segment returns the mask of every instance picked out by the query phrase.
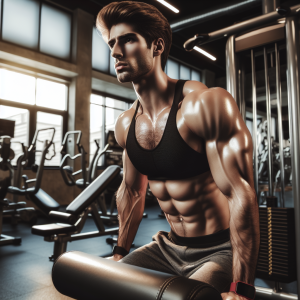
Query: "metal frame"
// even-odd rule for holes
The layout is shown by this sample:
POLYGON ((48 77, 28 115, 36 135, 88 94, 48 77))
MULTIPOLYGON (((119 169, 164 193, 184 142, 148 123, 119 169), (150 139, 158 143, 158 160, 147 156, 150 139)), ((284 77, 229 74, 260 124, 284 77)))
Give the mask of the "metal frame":
MULTIPOLYGON (((44 237, 44 240, 48 242, 54 242, 53 255, 48 258, 52 261, 57 259, 62 253, 66 252, 67 248, 67 243, 70 242, 90 238, 98 237, 108 235, 118 235, 119 231, 119 227, 107 229, 105 229, 102 219, 107 219, 107 218, 100 216, 94 201, 88 208, 86 208, 84 212, 76 223, 75 225, 77 228, 75 232, 58 234, 49 235, 44 237), (89 215, 91 214, 98 230, 98 231, 87 232, 81 233, 85 223, 89 215)), ((110 245, 111 244, 117 241, 115 238, 108 238, 107 241, 110 245)), ((117 220, 117 216, 115 216, 115 220, 117 220)))
POLYGON ((279 19, 286 16, 290 16, 294 15, 298 13, 300 8, 300 5, 296 5, 289 8, 291 10, 280 8, 280 10, 265 14, 261 16, 247 20, 225 28, 206 34, 199 34, 189 39, 184 43, 184 47, 187 51, 191 51, 195 45, 202 45, 222 38, 250 30, 252 30, 255 28, 262 27, 270 23, 275 22, 279 19))
POLYGON ((268 60, 266 47, 264 47, 264 62, 265 78, 266 98, 266 109, 268 126, 267 131, 268 145, 268 163, 269 191, 269 196, 273 196, 273 182, 272 178, 273 172, 272 149, 272 142, 271 133, 272 125, 271 118, 270 87, 268 69, 268 60))
POLYGON ((299 65, 300 61, 299 36, 299 31, 298 20, 296 16, 291 16, 286 19, 286 39, 287 61, 287 69, 288 77, 287 75, 289 93, 288 94, 290 127, 291 153, 293 192, 295 219, 296 244, 297 266, 297 272, 298 276, 297 283, 298 293, 300 293, 300 197, 300 159, 299 161, 300 143, 299 127, 300 121, 300 105, 299 101, 300 97, 300 86, 299 65))
POLYGON ((226 80, 227 90, 233 97, 233 98, 237 100, 238 93, 237 92, 236 67, 235 46, 235 36, 233 35, 228 38, 226 45, 226 80))
POLYGON ((283 138, 282 117, 282 108, 281 110, 282 104, 281 84, 280 77, 280 61, 279 56, 278 45, 279 44, 275 43, 275 52, 276 74, 276 81, 277 103, 277 108, 278 128, 279 150, 280 159, 280 163, 281 185, 281 207, 285 207, 285 197, 284 193, 285 185, 284 162, 283 149, 283 138))
MULTIPOLYGON (((252 128, 253 136, 256 137, 257 135, 257 106, 256 108, 257 103, 256 94, 256 83, 255 62, 255 57, 253 49, 251 51, 252 77, 252 99, 253 105, 252 109, 253 119, 253 130, 252 128)), ((258 194, 258 153, 257 140, 255 137, 253 140, 254 164, 254 182, 255 186, 256 194, 258 194)))
MULTIPOLYGON (((291 8, 291 13, 286 19, 285 31, 286 35, 287 63, 288 68, 287 75, 288 87, 289 115, 292 157, 293 175, 293 190, 296 238, 297 268, 298 277, 297 282, 298 291, 300 291, 300 203, 299 199, 300 195, 300 161, 298 157, 300 150, 300 137, 299 133, 300 115, 300 105, 298 100, 300 99, 300 83, 299 66, 300 60, 298 19, 295 14, 300 11, 300 4, 291 8)), ((271 50, 275 55, 276 74, 278 125, 279 147, 281 162, 280 166, 281 174, 281 192, 282 198, 281 207, 284 207, 284 176, 283 141, 281 105, 282 101, 281 95, 280 72, 279 48, 276 43, 274 48, 271 50)), ((226 46, 227 89, 234 97, 239 99, 237 92, 237 81, 236 62, 234 50, 234 37, 233 35, 228 38, 226 46)), ((249 30, 267 23, 266 20, 271 21, 275 21, 281 17, 276 11, 263 16, 232 26, 231 29, 236 29, 231 33, 237 33, 245 29, 249 30), (260 22, 255 23, 255 19, 260 22)), ((298 299, 298 296, 280 292, 279 284, 276 282, 274 290, 258 287, 256 289, 258 298, 263 299, 298 299)), ((264 54, 265 76, 267 106, 268 134, 269 145, 271 145, 271 111, 269 81, 267 61, 267 54, 270 50, 264 47, 264 54)), ((256 136, 257 121, 256 108, 256 87, 255 64, 255 55, 254 50, 251 50, 252 76, 253 123, 253 136, 256 136)), ((256 192, 258 189, 257 150, 257 143, 255 138, 253 139, 254 153, 254 168, 255 186, 256 192)), ((269 147, 269 192, 272 196, 273 188, 273 182, 270 180, 272 163, 271 147, 269 147)), ((203 42, 206 43, 217 38, 217 32, 214 33, 215 38, 203 42)), ((218 34, 226 32, 226 28, 218 31, 218 34)))

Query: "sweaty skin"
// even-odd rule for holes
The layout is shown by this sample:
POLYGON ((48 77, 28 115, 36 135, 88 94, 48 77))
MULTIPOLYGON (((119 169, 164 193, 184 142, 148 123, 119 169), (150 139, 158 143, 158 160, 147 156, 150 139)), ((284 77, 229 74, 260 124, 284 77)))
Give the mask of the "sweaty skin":
MULTIPOLYGON (((183 90, 183 96, 179 105, 176 117, 177 128, 181 136, 188 145, 200 153, 206 152, 210 168, 210 171, 194 177, 182 180, 150 181, 133 166, 126 152, 126 141, 131 121, 135 112, 137 101, 141 101, 136 118, 136 138, 141 147, 148 149, 155 148, 162 137, 173 100, 177 80, 169 78, 162 70, 160 64, 160 56, 164 49, 164 43, 162 39, 155 40, 149 50, 146 45, 145 40, 135 32, 133 26, 124 23, 111 27, 109 44, 115 61, 124 63, 125 67, 117 71, 118 81, 123 82, 132 82, 138 98, 130 109, 121 114, 116 122, 115 131, 116 141, 124 148, 123 159, 123 181, 117 193, 117 201, 120 228, 118 242, 118 246, 124 247, 128 252, 134 239, 144 211, 145 197, 148 182, 173 231, 178 235, 184 237, 196 237, 215 233, 229 227, 233 253, 233 281, 242 281, 253 285, 259 246, 259 222, 258 207, 254 188, 252 164, 252 139, 233 98, 226 90, 219 88, 208 89, 204 84, 196 81, 186 81, 183 90), (122 38, 123 34, 136 33, 132 39, 122 38)), ((233 293, 222 293, 223 299, 243 299, 233 293)), ((215 264, 208 262, 200 269, 204 272, 213 270, 215 264)), ((120 260, 122 255, 114 255, 111 259, 120 260)))

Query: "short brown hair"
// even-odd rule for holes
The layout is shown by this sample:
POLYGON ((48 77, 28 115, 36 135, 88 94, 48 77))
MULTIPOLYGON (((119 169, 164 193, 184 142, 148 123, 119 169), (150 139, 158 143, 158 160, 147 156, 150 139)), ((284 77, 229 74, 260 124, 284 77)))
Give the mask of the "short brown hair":
POLYGON ((105 42, 107 43, 110 29, 115 25, 122 23, 127 23, 135 27, 136 32, 143 36, 146 41, 149 50, 153 41, 161 37, 164 40, 165 46, 163 53, 161 55, 161 64, 162 70, 164 70, 170 50, 172 42, 172 32, 168 21, 158 9, 152 5, 143 2, 125 1, 120 2, 113 2, 101 9, 97 17, 96 24, 97 29, 99 30, 105 42))

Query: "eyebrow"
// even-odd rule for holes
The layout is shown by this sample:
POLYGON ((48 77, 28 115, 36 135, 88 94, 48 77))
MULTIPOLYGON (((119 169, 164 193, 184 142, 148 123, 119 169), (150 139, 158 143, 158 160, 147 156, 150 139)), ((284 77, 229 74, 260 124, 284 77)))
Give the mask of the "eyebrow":
MULTIPOLYGON (((134 33, 126 33, 128 34, 121 35, 116 38, 120 39, 124 39, 124 38, 132 36, 136 37, 136 34, 134 33)), ((115 42, 115 38, 110 39, 108 42, 108 44, 110 47, 112 43, 115 42)))

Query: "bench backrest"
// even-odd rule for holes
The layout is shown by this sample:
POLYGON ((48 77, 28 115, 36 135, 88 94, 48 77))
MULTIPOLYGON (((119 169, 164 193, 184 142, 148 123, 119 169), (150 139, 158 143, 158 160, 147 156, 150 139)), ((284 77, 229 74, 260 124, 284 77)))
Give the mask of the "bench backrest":
POLYGON ((108 186, 119 174, 121 170, 120 166, 114 165, 108 167, 83 191, 81 193, 78 197, 70 203, 66 210, 67 213, 78 215, 83 212, 86 208, 92 204, 95 200, 108 186))

